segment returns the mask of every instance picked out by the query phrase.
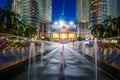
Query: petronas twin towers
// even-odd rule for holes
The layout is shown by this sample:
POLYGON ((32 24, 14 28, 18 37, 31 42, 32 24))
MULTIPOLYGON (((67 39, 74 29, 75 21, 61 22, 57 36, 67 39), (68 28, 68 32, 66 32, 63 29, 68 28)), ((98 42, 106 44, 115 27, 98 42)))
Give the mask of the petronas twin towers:
MULTIPOLYGON (((78 25, 77 28, 78 26, 78 36, 82 36, 85 37, 89 36, 89 32, 90 33, 88 29, 89 26, 96 23, 99 23, 105 20, 107 16, 111 15, 113 17, 120 16, 120 0, 76 0, 76 21, 78 25)), ((50 25, 52 21, 52 0, 8 0, 9 6, 8 8, 12 9, 15 12, 20 14, 24 23, 29 24, 27 25, 35 26, 39 28, 39 30, 42 30, 42 26, 44 22, 44 32, 49 33, 50 31, 50 25), (12 4, 12 6, 9 5, 12 4)))

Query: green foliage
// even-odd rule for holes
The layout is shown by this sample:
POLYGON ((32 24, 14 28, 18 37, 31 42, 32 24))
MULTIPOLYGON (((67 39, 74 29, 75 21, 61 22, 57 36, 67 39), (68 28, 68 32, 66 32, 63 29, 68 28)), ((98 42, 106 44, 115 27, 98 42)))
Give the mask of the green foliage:
POLYGON ((79 36, 78 38, 77 36, 77 40, 80 41, 84 40, 84 38, 79 36))
POLYGON ((6 8, 0 9, 0 33, 15 34, 13 35, 28 37, 30 38, 37 34, 37 28, 29 25, 24 24, 24 22, 22 20, 20 15, 10 11, 5 7, 6 8))
POLYGON ((47 36, 45 36, 44 40, 49 41, 50 41, 50 38, 47 36))
POLYGON ((101 38, 105 38, 117 36, 120 36, 120 17, 114 18, 111 17, 111 16, 107 16, 109 17, 105 20, 104 21, 103 23, 99 24, 94 24, 91 26, 90 26, 89 30, 90 28, 91 33, 94 37, 101 38))

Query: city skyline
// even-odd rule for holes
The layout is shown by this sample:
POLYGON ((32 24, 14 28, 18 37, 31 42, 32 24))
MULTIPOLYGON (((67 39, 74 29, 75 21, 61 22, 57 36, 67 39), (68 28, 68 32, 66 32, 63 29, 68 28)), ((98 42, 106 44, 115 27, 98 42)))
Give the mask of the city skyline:
MULTIPOLYGON (((74 0, 70 0, 69 2, 65 0, 52 0, 52 5, 53 3, 52 8, 53 8, 52 11, 52 22, 59 21, 62 19, 63 20, 67 22, 73 21, 74 23, 76 20, 76 13, 75 15, 76 9, 76 1, 74 0), (64 6, 64 11, 62 10, 63 8, 63 4, 64 6)), ((5 8, 3 7, 7 6, 7 0, 2 0, 4 1, 0 1, 0 5, 1 3, 0 8, 5 8)))

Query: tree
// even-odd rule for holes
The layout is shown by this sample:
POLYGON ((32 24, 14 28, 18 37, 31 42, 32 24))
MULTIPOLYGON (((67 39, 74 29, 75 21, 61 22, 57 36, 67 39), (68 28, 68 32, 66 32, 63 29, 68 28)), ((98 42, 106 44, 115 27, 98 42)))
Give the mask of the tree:
POLYGON ((7 7, 2 8, 4 9, 0 9, 0 28, 2 33, 4 33, 5 25, 4 27, 6 19, 8 14, 9 14, 9 12, 7 8, 7 7))
POLYGON ((104 31, 105 30, 102 24, 95 24, 91 26, 89 27, 91 28, 89 28, 91 32, 91 34, 95 37, 100 38, 98 37, 103 37, 104 31))
POLYGON ((119 33, 120 29, 120 15, 117 19, 117 27, 116 27, 118 34, 118 38, 120 35, 120 31, 119 33))
POLYGON ((27 26, 25 30, 25 36, 28 37, 32 37, 37 34, 37 27, 33 27, 29 25, 25 25, 27 26))
POLYGON ((108 16, 106 20, 104 20, 105 31, 108 32, 109 32, 111 38, 112 36, 113 38, 113 34, 111 33, 114 33, 114 29, 115 30, 117 25, 116 18, 112 18, 111 16, 108 16))

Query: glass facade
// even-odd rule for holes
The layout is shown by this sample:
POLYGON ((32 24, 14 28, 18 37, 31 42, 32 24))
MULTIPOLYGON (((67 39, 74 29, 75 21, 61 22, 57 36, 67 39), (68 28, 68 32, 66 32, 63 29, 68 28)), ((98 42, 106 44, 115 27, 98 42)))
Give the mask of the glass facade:
POLYGON ((39 15, 40 19, 40 28, 42 31, 42 24, 44 24, 44 32, 48 35, 46 36, 51 36, 47 34, 50 34, 50 28, 52 20, 52 0, 39 0, 39 5, 40 13, 39 11, 40 17, 39 15))
POLYGON ((120 0, 117 0, 117 16, 120 16, 120 0))
POLYGON ((116 3, 117 5, 117 0, 107 0, 108 2, 108 15, 112 16, 113 17, 117 17, 117 8, 116 3))
POLYGON ((76 17, 78 32, 78 36, 79 36, 85 37, 85 33, 86 35, 88 33, 88 29, 89 15, 89 0, 76 0, 76 17))
POLYGON ((120 3, 120 0, 89 0, 90 7, 89 12, 90 12, 89 17, 90 24, 94 24, 103 22, 107 17, 107 16, 116 17, 118 16, 116 15, 118 15, 120 10, 117 9, 120 9, 119 5, 116 5, 118 6, 115 5, 120 3))
POLYGON ((10 6, 11 5, 12 5, 11 8, 14 12, 19 13, 21 15, 24 22, 24 23, 28 24, 32 26, 37 26, 37 27, 41 26, 40 23, 47 22, 48 23, 49 21, 49 24, 52 20, 52 0, 11 0, 8 2, 10 6))
POLYGON ((89 0, 90 7, 89 10, 89 21, 90 25, 94 24, 98 24, 104 21, 108 15, 108 4, 107 0, 89 0))
POLYGON ((22 0, 22 10, 23 12, 22 13, 24 22, 27 24, 31 25, 32 26, 39 27, 39 6, 38 8, 39 4, 37 0, 22 0))

